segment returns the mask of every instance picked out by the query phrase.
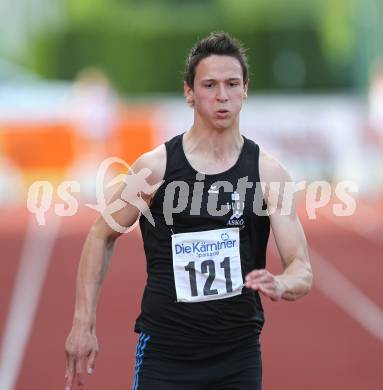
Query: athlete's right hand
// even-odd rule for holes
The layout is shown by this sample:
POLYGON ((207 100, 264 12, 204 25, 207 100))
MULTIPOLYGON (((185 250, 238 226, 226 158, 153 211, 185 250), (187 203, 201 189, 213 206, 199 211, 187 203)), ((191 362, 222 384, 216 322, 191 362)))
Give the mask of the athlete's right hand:
POLYGON ((65 345, 66 359, 65 390, 71 390, 76 378, 79 390, 83 389, 84 383, 83 373, 84 365, 86 364, 87 373, 91 375, 95 367, 95 361, 99 350, 97 338, 95 332, 87 328, 74 325, 70 333, 67 338, 65 345))

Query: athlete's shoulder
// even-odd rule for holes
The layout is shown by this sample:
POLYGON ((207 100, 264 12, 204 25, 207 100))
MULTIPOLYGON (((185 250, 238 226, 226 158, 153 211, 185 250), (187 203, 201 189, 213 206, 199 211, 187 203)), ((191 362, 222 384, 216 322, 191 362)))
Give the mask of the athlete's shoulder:
POLYGON ((266 182, 280 182, 285 183, 283 182, 291 181, 291 177, 288 171, 284 165, 275 157, 263 150, 260 150, 259 161, 259 168, 261 181, 266 182))
POLYGON ((258 161, 260 177, 261 181, 265 182, 278 181, 282 182, 283 181, 290 181, 290 176, 285 166, 275 157, 266 151, 258 144, 252 138, 248 138, 249 141, 258 146, 259 152, 259 156, 258 161))
POLYGON ((166 164, 166 149, 163 143, 149 151, 142 154, 135 162, 133 166, 133 169, 136 173, 142 169, 149 169, 151 173, 148 177, 148 181, 151 182, 156 183, 162 180, 165 174, 166 164))

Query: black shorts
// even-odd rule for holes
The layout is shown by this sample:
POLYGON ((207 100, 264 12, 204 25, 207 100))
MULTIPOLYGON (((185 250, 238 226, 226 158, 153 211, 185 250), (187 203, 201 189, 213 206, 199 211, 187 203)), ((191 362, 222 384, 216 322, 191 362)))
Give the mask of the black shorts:
MULTIPOLYGON (((132 389, 137 390, 262 390, 262 365, 259 338, 254 336, 242 340, 234 344, 226 344, 224 350, 218 346, 214 349, 214 344, 210 344, 205 355, 203 347, 199 359, 180 359, 176 349, 169 346, 168 352, 164 353, 164 343, 157 340, 146 333, 141 332, 137 346, 135 370, 132 389)), ((182 353, 187 357, 187 348, 182 353)))

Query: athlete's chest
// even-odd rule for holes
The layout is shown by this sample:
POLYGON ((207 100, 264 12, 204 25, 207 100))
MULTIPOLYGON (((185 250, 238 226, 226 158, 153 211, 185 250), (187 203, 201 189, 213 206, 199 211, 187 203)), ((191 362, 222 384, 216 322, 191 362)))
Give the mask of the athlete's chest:
POLYGON ((219 175, 219 173, 225 172, 231 169, 237 164, 239 159, 239 155, 236 155, 230 158, 225 159, 219 158, 215 159, 211 158, 210 159, 202 156, 194 156, 187 154, 185 156, 188 162, 195 171, 205 175, 219 175))
POLYGON ((253 183, 249 182, 247 177, 239 178, 208 177, 203 180, 188 181, 186 177, 184 181, 178 181, 169 188, 164 198, 164 213, 171 213, 172 226, 182 228, 201 226, 208 224, 217 224, 218 226, 239 227, 244 227, 250 219, 256 192, 253 183))

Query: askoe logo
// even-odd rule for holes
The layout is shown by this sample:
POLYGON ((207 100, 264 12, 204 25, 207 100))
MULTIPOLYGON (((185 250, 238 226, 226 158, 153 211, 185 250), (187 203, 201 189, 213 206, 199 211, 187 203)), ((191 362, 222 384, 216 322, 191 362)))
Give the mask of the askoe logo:
POLYGON ((242 218, 244 206, 244 202, 240 200, 240 194, 237 192, 233 192, 231 196, 232 200, 231 205, 227 202, 227 207, 232 210, 233 213, 229 219, 227 225, 232 226, 242 226, 244 223, 244 219, 242 218))

